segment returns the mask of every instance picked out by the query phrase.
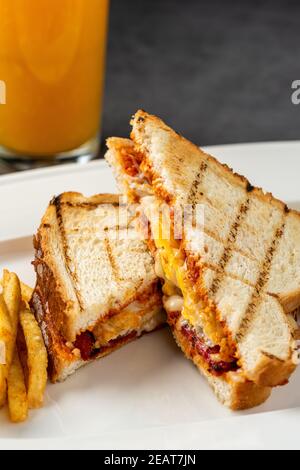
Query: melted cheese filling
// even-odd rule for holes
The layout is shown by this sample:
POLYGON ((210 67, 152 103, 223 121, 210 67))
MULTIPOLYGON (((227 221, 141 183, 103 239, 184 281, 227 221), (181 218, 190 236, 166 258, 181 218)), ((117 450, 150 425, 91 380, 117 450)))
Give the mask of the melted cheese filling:
POLYGON ((224 360, 232 360, 235 354, 234 346, 230 342, 221 323, 217 318, 216 310, 213 305, 199 298, 195 287, 187 277, 186 263, 182 257, 182 253, 176 246, 177 244, 175 240, 170 240, 159 238, 154 240, 158 251, 159 261, 157 259, 157 264, 160 262, 164 275, 165 282, 163 288, 163 292, 167 297, 181 295, 183 298, 183 305, 181 311, 182 319, 188 322, 197 331, 202 331, 208 341, 215 345, 220 345, 220 356, 224 360))
POLYGON ((155 310, 152 306, 145 309, 145 306, 137 302, 135 302, 117 314, 107 319, 101 324, 100 324, 94 329, 93 333, 96 339, 95 345, 97 348, 103 346, 112 340, 122 336, 125 336, 134 331, 136 332, 138 337, 143 331, 151 331, 163 322, 163 313, 158 306, 155 310))

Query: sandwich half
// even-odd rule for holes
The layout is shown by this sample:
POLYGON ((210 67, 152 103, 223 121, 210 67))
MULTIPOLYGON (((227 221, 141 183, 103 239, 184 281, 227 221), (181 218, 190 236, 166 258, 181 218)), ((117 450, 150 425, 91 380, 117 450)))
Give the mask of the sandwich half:
POLYGON ((208 380, 220 400, 232 409, 248 408, 262 403, 270 394, 272 387, 286 383, 298 363, 298 347, 299 327, 297 323, 297 311, 300 305, 300 214, 287 208, 285 204, 259 189, 175 132, 158 118, 139 110, 132 120, 131 139, 109 138, 106 159, 113 168, 121 191, 126 194, 128 200, 141 203, 150 224, 151 237, 148 242, 156 260, 156 272, 163 279, 164 305, 168 314, 168 320, 177 342, 187 357, 192 360, 208 380), (184 214, 187 209, 192 212, 190 223, 183 225, 179 236, 175 221, 175 214, 184 214), (162 206, 169 208, 169 236, 163 235, 164 223, 161 215, 153 217, 153 213, 160 214, 162 206), (200 209, 202 223, 197 224, 193 214, 200 209))
POLYGON ((166 319, 162 306, 161 284, 155 273, 153 257, 135 227, 136 214, 129 212, 125 204, 120 204, 118 195, 97 195, 89 198, 77 193, 65 193, 52 200, 43 218, 35 239, 35 259, 34 264, 37 277, 36 286, 30 303, 40 325, 49 354, 49 374, 52 382, 64 380, 78 368, 88 362, 104 356, 132 340, 163 325, 166 319))

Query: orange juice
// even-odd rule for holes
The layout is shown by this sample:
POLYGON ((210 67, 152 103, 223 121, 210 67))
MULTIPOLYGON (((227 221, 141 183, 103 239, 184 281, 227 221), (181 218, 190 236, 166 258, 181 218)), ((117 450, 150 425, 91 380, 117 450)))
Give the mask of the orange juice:
POLYGON ((0 0, 0 80, 4 82, 6 87, 6 104, 0 104, 0 145, 18 154, 34 156, 48 156, 76 149, 97 135, 100 124, 106 43, 106 35, 109 0, 0 0))

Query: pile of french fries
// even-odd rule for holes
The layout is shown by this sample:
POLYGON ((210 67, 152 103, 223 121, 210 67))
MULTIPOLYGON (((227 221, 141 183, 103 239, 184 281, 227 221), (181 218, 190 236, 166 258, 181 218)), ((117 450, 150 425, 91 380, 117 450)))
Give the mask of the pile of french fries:
POLYGON ((29 302, 33 290, 21 282, 16 274, 4 270, 3 277, 0 281, 0 407, 4 407, 7 403, 11 421, 15 423, 24 422, 27 418, 29 409, 39 408, 43 405, 44 395, 47 379, 47 354, 40 329, 29 307, 29 302))

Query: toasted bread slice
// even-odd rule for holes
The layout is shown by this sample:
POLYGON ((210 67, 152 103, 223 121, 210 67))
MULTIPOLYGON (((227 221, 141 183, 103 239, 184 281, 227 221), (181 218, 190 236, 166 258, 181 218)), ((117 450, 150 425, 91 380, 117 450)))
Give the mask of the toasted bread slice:
POLYGON ((109 139, 107 159, 114 167, 118 177, 129 198, 142 199, 141 194, 154 195, 157 203, 167 203, 170 207, 190 205, 194 207, 201 205, 204 213, 204 223, 196 235, 184 232, 179 248, 185 256, 185 263, 180 272, 185 280, 192 278, 192 283, 187 283, 187 290, 195 289, 202 306, 198 315, 205 332, 212 330, 216 321, 235 346, 237 358, 246 380, 250 380, 262 387, 281 385, 286 382, 298 363, 297 345, 295 341, 297 327, 292 317, 293 311, 300 306, 300 213, 289 210, 284 203, 254 187, 245 179, 176 133, 155 116, 139 111, 132 120, 131 142, 109 139), (132 159, 136 151, 135 164, 139 169, 137 175, 126 170, 123 154, 130 149, 132 159))
POLYGON ((165 320, 163 313, 159 281, 154 270, 154 262, 145 242, 138 237, 134 224, 134 215, 128 213, 125 205, 120 205, 118 196, 108 195, 99 195, 87 198, 77 193, 64 193, 51 202, 45 214, 35 239, 36 257, 34 263, 37 275, 37 282, 31 305, 41 326, 50 357, 50 374, 52 381, 62 380, 84 363, 97 357, 101 357, 128 341, 163 324, 165 320))

